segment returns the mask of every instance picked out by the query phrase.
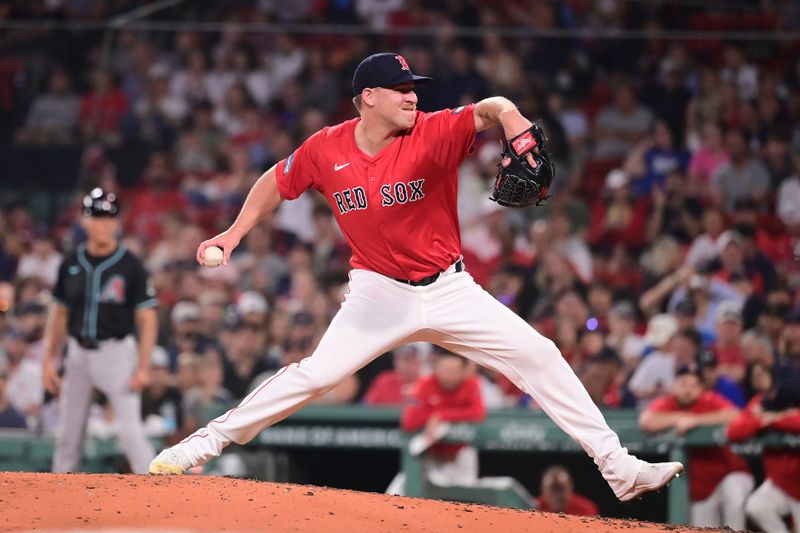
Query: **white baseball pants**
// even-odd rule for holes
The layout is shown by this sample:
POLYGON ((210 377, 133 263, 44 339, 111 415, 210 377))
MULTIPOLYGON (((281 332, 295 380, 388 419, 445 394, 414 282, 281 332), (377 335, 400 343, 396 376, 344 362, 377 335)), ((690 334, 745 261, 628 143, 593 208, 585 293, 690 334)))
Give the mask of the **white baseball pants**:
POLYGON ((723 478, 712 493, 707 499, 691 503, 691 525, 701 527, 719 527, 726 526, 735 530, 745 530, 746 522, 744 507, 746 499, 752 491, 755 483, 752 475, 746 472, 732 472, 723 478))
POLYGON ((177 445, 195 465, 202 464, 220 455, 224 447, 233 442, 245 444, 265 428, 280 421, 364 366, 379 355, 405 344, 418 341, 431 342, 504 374, 521 389, 531 395, 544 411, 592 457, 615 494, 620 495, 633 485, 639 469, 639 461, 627 452, 552 341, 541 335, 517 315, 476 284, 467 272, 457 273, 452 265, 436 282, 424 287, 413 287, 367 270, 352 270, 346 299, 313 354, 299 363, 286 366, 261 384, 236 407, 212 421, 177 445))
POLYGON ((784 521, 783 517, 791 514, 795 524, 800 524, 800 501, 792 498, 767 478, 748 498, 745 507, 746 514, 766 533, 791 533, 784 521))
POLYGON ((143 430, 141 415, 141 394, 133 391, 128 386, 137 361, 136 343, 133 337, 129 336, 123 339, 101 341, 98 350, 85 350, 73 339, 69 339, 65 371, 59 403, 59 426, 56 438, 56 445, 52 466, 53 472, 72 472, 78 469, 81 456, 81 447, 95 387, 106 395, 119 422, 119 442, 128 459, 133 473, 147 473, 155 453, 143 430))

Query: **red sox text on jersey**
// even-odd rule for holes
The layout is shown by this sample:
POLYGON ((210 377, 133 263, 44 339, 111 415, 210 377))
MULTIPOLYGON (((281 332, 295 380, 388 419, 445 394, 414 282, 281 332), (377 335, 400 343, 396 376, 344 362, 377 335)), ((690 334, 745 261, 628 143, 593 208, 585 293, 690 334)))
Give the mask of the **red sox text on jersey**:
MULTIPOLYGON (((385 184, 380 187, 380 193, 382 198, 380 206, 384 207, 390 207, 396 204, 404 204, 410 202, 414 202, 424 198, 423 186, 425 178, 406 182, 398 182, 391 184, 385 184)), ((367 193, 363 186, 345 190, 334 192, 333 195, 339 214, 345 214, 353 210, 367 209, 368 205, 367 193)))
POLYGON ((444 270, 459 258, 461 251, 457 206, 458 168, 474 142, 475 128, 471 105, 454 110, 444 110, 433 113, 417 112, 415 125, 374 156, 362 152, 355 143, 355 129, 358 118, 322 130, 310 137, 289 157, 277 165, 276 174, 281 198, 292 200, 310 187, 325 195, 352 250, 351 266, 376 272, 390 277, 416 280, 444 270))

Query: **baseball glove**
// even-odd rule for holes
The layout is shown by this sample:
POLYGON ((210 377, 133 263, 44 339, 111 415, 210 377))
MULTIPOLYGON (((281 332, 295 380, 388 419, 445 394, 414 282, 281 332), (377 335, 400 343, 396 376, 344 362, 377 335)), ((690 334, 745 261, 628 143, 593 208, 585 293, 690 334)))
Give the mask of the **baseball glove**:
POLYGON ((549 198, 548 191, 555 176, 555 166, 544 148, 546 139, 539 125, 535 124, 527 130, 504 143, 501 162, 498 166, 499 170, 493 188, 491 199, 504 207, 520 208, 535 205, 542 205, 543 201, 549 198), (533 169, 527 160, 527 153, 531 153, 537 166, 533 169), (539 152, 533 152, 538 146, 539 152))

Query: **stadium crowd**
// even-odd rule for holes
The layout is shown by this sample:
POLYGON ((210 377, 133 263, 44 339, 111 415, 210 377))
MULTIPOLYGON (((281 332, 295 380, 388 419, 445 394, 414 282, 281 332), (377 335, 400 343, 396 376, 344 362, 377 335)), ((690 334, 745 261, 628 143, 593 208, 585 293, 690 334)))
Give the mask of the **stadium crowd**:
MULTIPOLYGON (((739 407, 779 386, 800 389, 800 54, 796 41, 726 42, 699 39, 541 37, 537 32, 603 28, 607 31, 650 30, 793 29, 798 18, 769 10, 770 2, 753 2, 741 11, 615 0, 548 2, 441 2, 358 0, 346 2, 264 0, 187 6, 182 18, 244 23, 328 23, 397 31, 384 36, 252 33, 232 24, 220 33, 119 31, 105 60, 99 39, 71 37, 54 31, 0 29, 0 61, 25 75, 12 92, 13 144, 21 148, 80 147, 82 158, 77 190, 62 211, 40 218, 23 201, 4 205, 0 217, 0 409, 0 423, 52 432, 58 424, 41 390, 42 334, 50 293, 61 258, 81 242, 80 197, 94 185, 118 192, 123 208, 124 244, 145 260, 158 292, 161 329, 143 409, 151 433, 179 438, 202 423, 204 409, 239 399, 270 372, 309 355, 340 304, 347 285, 349 251, 323 198, 307 194, 283 206, 249 234, 226 268, 200 268, 194 260, 196 245, 229 225, 257 177, 322 126, 354 115, 349 84, 356 63, 373 51, 392 49, 404 54, 416 74, 433 76, 436 82, 418 87, 421 110, 454 107, 495 94, 507 95, 528 117, 541 119, 560 172, 547 207, 521 211, 502 209, 487 199, 498 161, 498 132, 480 135, 460 174, 459 203, 465 264, 469 273, 493 295, 555 341, 598 405, 605 408, 646 407, 670 392, 677 370, 697 364, 705 385, 739 407), (493 30, 512 20, 533 31, 529 37, 505 38, 493 30), (463 26, 485 28, 481 37, 459 37, 463 26), (402 29, 436 27, 436 32, 403 35, 402 29), (119 152, 141 155, 138 161, 110 157, 119 152), (41 44, 47 39, 65 44, 54 50, 41 44), (142 169, 133 179, 125 178, 130 166, 142 169)), ((431 346, 413 344, 375 362, 317 401, 325 403, 399 404, 430 366, 431 346)), ((133 7, 134 2, 71 1, 14 3, 0 0, 0 21, 34 17, 99 19, 133 7)), ((486 407, 538 407, 502 377, 475 368, 486 407)), ((99 406, 90 431, 114 431, 108 413, 99 406)))

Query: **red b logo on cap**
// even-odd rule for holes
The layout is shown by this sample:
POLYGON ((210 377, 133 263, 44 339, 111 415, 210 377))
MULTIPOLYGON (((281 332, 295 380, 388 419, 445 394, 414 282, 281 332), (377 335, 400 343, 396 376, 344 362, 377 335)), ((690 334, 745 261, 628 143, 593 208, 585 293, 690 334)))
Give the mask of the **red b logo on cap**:
POLYGON ((397 59, 401 65, 402 70, 404 70, 409 71, 410 69, 404 57, 400 55, 396 55, 394 59, 397 59))

